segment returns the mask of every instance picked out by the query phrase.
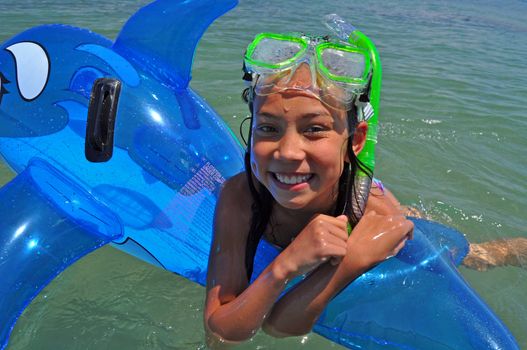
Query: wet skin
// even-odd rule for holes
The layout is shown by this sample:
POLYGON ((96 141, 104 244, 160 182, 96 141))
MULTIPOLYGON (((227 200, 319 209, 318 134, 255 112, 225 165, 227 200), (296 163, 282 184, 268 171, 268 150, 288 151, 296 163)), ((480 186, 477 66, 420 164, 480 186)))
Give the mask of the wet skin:
MULTIPOLYGON (((300 335, 309 331, 327 303, 344 287, 370 268, 398 252, 403 246, 406 239, 411 237, 413 226, 400 212, 398 203, 391 194, 385 194, 374 188, 363 217, 348 239, 347 218, 343 215, 333 216, 337 194, 337 184, 347 158, 347 142, 352 142, 352 150, 356 155, 363 147, 367 130, 367 123, 361 123, 350 137, 345 111, 329 108, 312 95, 296 90, 286 90, 265 97, 257 96, 254 102, 251 153, 251 166, 257 186, 265 186, 274 198, 271 222, 264 235, 284 249, 253 283, 248 283, 245 268, 245 246, 250 225, 252 199, 245 174, 240 174, 228 180, 223 187, 216 209, 214 224, 214 239, 210 257, 204 320, 209 346, 218 348, 248 339, 260 328, 275 336, 300 335), (278 301, 279 296, 290 279, 308 273, 308 277, 278 301), (268 235, 272 225, 273 236, 268 235)), ((311 75, 308 69, 299 68, 291 80, 296 84, 309 82, 311 75)))
POLYGON ((321 103, 311 103, 313 98, 296 93, 283 93, 271 95, 264 98, 256 98, 252 135, 251 154, 251 166, 256 179, 269 190, 278 204, 285 208, 306 211, 313 213, 327 211, 335 201, 336 190, 335 186, 343 170, 348 137, 349 137, 344 113, 332 112, 321 103))

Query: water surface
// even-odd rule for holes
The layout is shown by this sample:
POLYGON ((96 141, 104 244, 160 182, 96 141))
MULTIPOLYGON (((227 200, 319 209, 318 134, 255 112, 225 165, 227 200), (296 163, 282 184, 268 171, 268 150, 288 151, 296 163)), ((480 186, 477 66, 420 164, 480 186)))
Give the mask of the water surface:
MULTIPOLYGON (((352 2, 345 0, 299 2, 290 0, 243 0, 237 8, 217 21, 204 36, 196 55, 192 84, 222 116, 236 133, 248 110, 241 100, 241 57, 247 44, 256 33, 264 31, 320 31, 320 15, 336 11, 372 38, 379 48, 384 72, 380 131, 376 173, 402 202, 419 207, 434 219, 463 231, 471 242, 479 242, 497 238, 527 236, 527 164, 524 152, 527 146, 527 60, 527 2, 518 0, 490 1, 386 1, 352 2)), ((80 261, 61 275, 43 291, 21 317, 12 335, 9 349, 104 349, 127 348, 152 349, 197 349, 203 347, 202 315, 203 289, 167 272, 154 268, 110 247, 105 247, 80 261)), ((87 28, 114 39, 127 18, 147 1, 122 0, 110 2, 44 0, 0 0, 0 42, 27 28, 43 23, 63 23, 87 28)), ((527 349, 527 268, 503 267, 485 272, 476 272, 461 268, 462 273, 511 330, 522 347, 527 349)), ((315 335, 279 341, 259 335, 242 349, 316 349, 338 347, 315 335)), ((14 175, 1 163, 0 184, 7 182, 14 175)))

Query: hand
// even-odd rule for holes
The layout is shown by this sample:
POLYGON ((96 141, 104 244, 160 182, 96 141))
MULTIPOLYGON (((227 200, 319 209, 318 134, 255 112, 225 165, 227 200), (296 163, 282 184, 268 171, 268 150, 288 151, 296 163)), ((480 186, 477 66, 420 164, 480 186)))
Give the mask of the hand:
POLYGON ((380 215, 372 210, 362 217, 358 224, 353 230, 350 237, 347 242, 347 253, 344 262, 348 265, 350 269, 357 269, 361 271, 366 271, 383 261, 397 254, 403 247, 407 239, 412 239, 413 235, 413 223, 401 215, 380 215))
POLYGON ((313 270, 321 264, 331 260, 332 264, 338 264, 346 254, 348 237, 347 230, 348 218, 344 215, 334 217, 321 214, 317 214, 306 226, 285 250, 280 254, 278 258, 285 275, 289 278, 304 274, 313 270))

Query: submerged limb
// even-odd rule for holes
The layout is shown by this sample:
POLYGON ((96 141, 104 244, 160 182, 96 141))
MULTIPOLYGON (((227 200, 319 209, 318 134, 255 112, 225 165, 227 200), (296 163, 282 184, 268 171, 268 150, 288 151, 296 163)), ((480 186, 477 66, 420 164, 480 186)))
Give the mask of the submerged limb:
MULTIPOLYGON (((527 238, 520 237, 514 238, 499 239, 481 243, 469 243, 469 251, 462 263, 463 266, 480 271, 485 271, 491 268, 502 266, 513 266, 527 268, 527 238)), ((405 213, 404 215, 420 218, 427 218, 426 215, 416 208, 411 206, 400 206, 405 213)))
POLYGON ((401 205, 400 208, 403 213, 403 215, 411 217, 428 219, 427 218, 427 216, 421 211, 415 207, 411 206, 401 205))
POLYGON ((507 265, 527 268, 527 238, 519 237, 517 238, 505 239, 501 239, 480 243, 471 243, 470 246, 469 252, 462 263, 466 267, 480 271, 484 271, 494 267, 507 265))

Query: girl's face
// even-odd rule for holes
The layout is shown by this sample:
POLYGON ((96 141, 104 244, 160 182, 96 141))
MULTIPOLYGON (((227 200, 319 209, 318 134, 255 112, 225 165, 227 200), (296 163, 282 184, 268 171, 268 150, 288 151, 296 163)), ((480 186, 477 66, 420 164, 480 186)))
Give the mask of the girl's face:
MULTIPOLYGON (((317 212, 325 212, 332 210, 337 194, 338 181, 343 170, 344 162, 347 158, 347 146, 349 134, 346 115, 346 111, 333 109, 327 106, 311 95, 298 90, 284 90, 284 91, 263 97, 258 95, 254 101, 254 115, 251 148, 251 167, 255 176, 270 192, 279 205, 291 209, 302 209, 317 212)), ((299 68, 292 79, 311 79, 310 71, 306 64, 307 69, 299 68)), ((353 150, 360 151, 361 145, 354 145, 353 150)))

